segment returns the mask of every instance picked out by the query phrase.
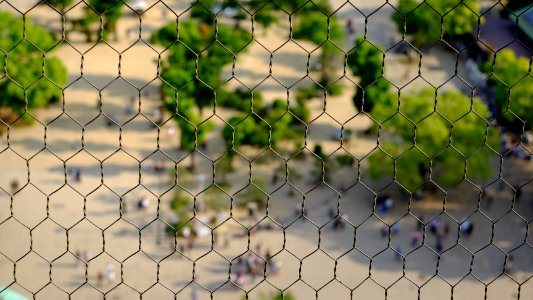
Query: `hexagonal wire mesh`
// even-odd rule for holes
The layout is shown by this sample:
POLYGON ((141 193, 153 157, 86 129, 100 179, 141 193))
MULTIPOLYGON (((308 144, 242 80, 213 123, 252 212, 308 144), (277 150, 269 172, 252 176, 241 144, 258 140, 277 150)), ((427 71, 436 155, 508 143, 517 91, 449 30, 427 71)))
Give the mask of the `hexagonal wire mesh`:
POLYGON ((372 0, 126 1, 72 0, 0 0, 1 53, 0 100, 1 165, 0 190, 0 298, 11 299, 314 299, 529 299, 533 297, 530 227, 532 217, 530 148, 531 106, 531 4, 519 1, 471 0, 372 0))

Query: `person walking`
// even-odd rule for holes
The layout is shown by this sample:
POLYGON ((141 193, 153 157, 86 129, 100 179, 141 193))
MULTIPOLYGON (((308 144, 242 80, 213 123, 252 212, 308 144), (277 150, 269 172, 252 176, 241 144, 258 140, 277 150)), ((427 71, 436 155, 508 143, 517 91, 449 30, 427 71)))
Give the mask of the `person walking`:
POLYGON ((114 267, 110 262, 106 267, 106 275, 107 279, 110 284, 114 283, 116 278, 114 267))
POLYGON ((198 298, 198 293, 196 287, 193 286, 191 290, 191 300, 197 300, 198 298))
POLYGON ((395 253, 395 259, 398 263, 399 262, 402 260, 403 248, 402 249, 401 245, 397 245, 394 247, 395 253))
POLYGON ((15 180, 12 180, 10 184, 11 192, 13 194, 19 191, 20 187, 19 183, 17 179, 13 179, 15 180))
POLYGON ((443 245, 442 238, 439 236, 437 236, 435 248, 436 251, 439 255, 442 254, 443 249, 443 245))
POLYGON ((98 287, 102 287, 103 285, 104 277, 104 273, 101 271, 99 271, 97 275, 97 285, 98 287))
POLYGON ((414 230, 411 234, 411 241, 410 245, 413 247, 415 247, 419 243, 421 236, 421 231, 417 229, 418 230, 414 230))
POLYGON ((435 236, 436 235, 437 235, 439 227, 439 223, 437 219, 435 217, 430 223, 430 233, 435 236))

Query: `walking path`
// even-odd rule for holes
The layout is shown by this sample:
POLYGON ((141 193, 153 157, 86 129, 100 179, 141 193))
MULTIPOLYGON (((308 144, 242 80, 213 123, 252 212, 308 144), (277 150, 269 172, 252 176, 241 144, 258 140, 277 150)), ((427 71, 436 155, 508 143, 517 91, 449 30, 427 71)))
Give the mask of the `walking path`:
MULTIPOLYGON (((167 168, 174 168, 169 158, 180 161, 185 155, 177 150, 178 137, 172 121, 164 125, 159 134, 149 121, 158 105, 159 80, 155 80, 157 52, 139 42, 121 55, 121 78, 117 78, 119 54, 103 44, 92 48, 73 32, 73 45, 84 54, 82 79, 80 75, 81 55, 67 45, 55 52, 67 65, 71 84, 65 91, 65 113, 59 103, 36 113, 38 120, 30 127, 13 127, 9 137, 10 147, 0 153, 0 187, 9 193, 12 180, 18 180, 20 188, 11 201, 8 193, 0 192, 0 222, 7 219, 0 227, 0 252, 0 284, 8 285, 15 279, 11 260, 16 261, 16 282, 10 288, 31 298, 29 291, 36 292, 48 282, 50 263, 52 283, 38 292, 45 299, 67 298, 60 288, 80 299, 99 299, 103 296, 88 285, 94 285, 112 299, 134 299, 144 290, 143 299, 173 299, 173 293, 179 292, 178 299, 190 299, 195 292, 199 299, 209 299, 209 294, 192 282, 194 264, 195 281, 215 293, 215 299, 237 299, 245 294, 229 284, 219 287, 237 274, 244 265, 237 265, 237 258, 250 249, 265 258, 268 250, 277 267, 266 271, 266 280, 254 288, 264 276, 259 262, 255 266, 256 278, 246 274, 239 278, 245 290, 251 290, 250 299, 257 299, 259 293, 279 289, 291 291, 300 299, 314 299, 316 289, 320 299, 350 299, 350 288, 356 288, 352 298, 382 299, 388 286, 388 298, 415 299, 419 285, 422 299, 450 299, 452 284, 454 299, 484 299, 484 284, 488 284, 488 299, 516 299, 518 284, 524 282, 532 275, 531 247, 524 242, 528 226, 514 211, 531 220, 531 189, 525 186, 522 198, 510 213, 511 189, 497 190, 497 183, 488 189, 495 199, 490 209, 484 204, 470 219, 475 226, 472 236, 458 238, 459 227, 450 217, 460 220, 476 210, 478 196, 464 183, 448 193, 446 213, 441 213, 443 195, 427 195, 423 202, 414 202, 408 215, 407 201, 399 199, 394 185, 387 187, 387 182, 373 182, 368 177, 364 160, 360 170, 341 168, 335 172, 328 187, 324 185, 315 189, 308 179, 314 167, 312 157, 302 161, 291 160, 290 166, 303 175, 303 179, 288 179, 305 195, 306 221, 293 213, 305 198, 287 185, 279 189, 269 183, 275 164, 254 162, 252 166, 253 177, 264 179, 269 196, 269 218, 261 220, 264 229, 248 236, 242 224, 250 229, 265 213, 252 220, 236 208, 234 218, 217 228, 219 239, 212 247, 210 236, 199 237, 183 255, 174 252, 188 242, 179 238, 178 245, 161 233, 166 224, 156 220, 158 204, 163 221, 171 220, 169 204, 176 189, 166 176, 152 170, 157 160, 165 159, 167 168), (424 246, 410 244, 416 222, 413 216, 422 217, 427 223, 436 215, 442 231, 447 222, 450 228, 437 269, 436 238, 427 226, 424 246), (396 197, 395 207, 388 213, 372 212, 374 194, 360 184, 341 192, 354 183, 359 170, 361 180, 380 195, 387 193, 396 197), (351 224, 337 231, 328 223, 330 210, 338 207, 351 224), (500 276, 506 252, 516 248, 512 276, 500 276), (399 219, 400 231, 391 237, 390 248, 387 239, 379 235, 385 223, 391 225, 399 219), (106 126, 106 119, 97 109, 99 93, 92 85, 101 89, 103 114, 115 117, 120 126, 106 126), (125 109, 131 98, 136 99, 142 86, 140 113, 127 113, 125 109), (401 274, 404 267, 391 247, 407 254, 404 279, 401 274), (74 167, 81 171, 80 182, 67 174, 74 167), (148 200, 146 209, 137 209, 137 202, 145 196, 148 200), (89 261, 86 275, 84 266, 73 254, 89 261), (127 205, 120 219, 120 196, 127 205), (497 222, 493 233, 488 217, 497 222), (302 281, 297 281, 301 259, 302 281), (9 218, 11 203, 14 218, 9 218), (231 242, 225 247, 224 236, 231 242), (161 284, 153 286, 158 276, 161 284)), ((308 147, 320 142, 328 154, 340 145, 330 137, 339 122, 359 133, 372 124, 367 116, 357 114, 352 105, 350 87, 342 96, 310 100, 309 105, 317 119, 309 126, 308 147)), ((273 74, 290 84, 302 77, 308 55, 290 43, 275 52, 273 74)), ((254 44, 236 63, 236 76, 251 87, 268 74, 264 51, 254 44)), ((430 83, 439 86, 453 74, 454 57, 436 48, 423 56, 421 74, 430 83)), ((418 62, 407 64, 402 55, 387 53, 386 76, 399 88, 418 73, 418 62)), ((384 7, 368 25, 368 39, 387 45, 391 38, 381 32, 396 32, 389 20, 390 8, 384 7)), ((227 177, 234 185, 227 190, 232 195, 247 185, 249 165, 244 159, 235 159, 235 171, 227 177)), ((119 40, 110 44, 119 51, 126 49, 136 39, 124 33, 139 24, 133 17, 123 17, 118 26, 119 40)), ((196 194, 212 179, 210 175, 203 183, 195 181, 195 174, 212 172, 210 160, 198 157, 198 172, 179 181, 196 194)), ((375 139, 357 134, 344 147, 359 159, 376 146, 375 139)), ((532 166, 505 159, 510 182, 517 185, 530 176, 532 166)), ((160 5, 143 16, 143 38, 170 20, 162 17, 160 5)), ((286 96, 286 90, 278 84, 266 82, 257 87, 267 101, 286 96)), ((34 21, 54 27, 61 23, 49 21, 54 15, 44 7, 38 7, 29 15, 34 21)), ((281 27, 257 36, 268 45, 282 45, 281 27)), ((355 18, 356 34, 363 32, 362 19, 354 10, 339 10, 339 19, 355 18)), ((208 141, 207 155, 214 158, 223 151, 220 137, 208 141)), ((524 300, 533 295, 533 284, 529 281, 520 288, 524 300)), ((375 10, 377 2, 357 1, 364 13, 375 10)), ((408 89, 428 85, 418 78, 408 89)), ((172 3, 173 8, 183 11, 183 4, 172 3)), ((231 113, 221 110, 220 115, 225 118, 231 113)), ((189 164, 186 158, 178 167, 189 164)), ((244 151, 253 158, 254 151, 244 151)), ((3 140, 0 149, 7 147, 3 140)))

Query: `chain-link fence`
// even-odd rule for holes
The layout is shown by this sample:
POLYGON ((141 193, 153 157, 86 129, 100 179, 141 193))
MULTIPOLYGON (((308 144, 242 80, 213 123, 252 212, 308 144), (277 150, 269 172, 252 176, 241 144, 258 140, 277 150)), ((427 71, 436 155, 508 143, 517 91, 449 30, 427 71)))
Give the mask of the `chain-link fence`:
POLYGON ((458 0, 203 0, 197 1, 1 0, 0 9, 0 299, 496 299, 533 299, 533 266, 530 230, 533 215, 531 150, 533 113, 531 66, 533 15, 532 1, 458 0))

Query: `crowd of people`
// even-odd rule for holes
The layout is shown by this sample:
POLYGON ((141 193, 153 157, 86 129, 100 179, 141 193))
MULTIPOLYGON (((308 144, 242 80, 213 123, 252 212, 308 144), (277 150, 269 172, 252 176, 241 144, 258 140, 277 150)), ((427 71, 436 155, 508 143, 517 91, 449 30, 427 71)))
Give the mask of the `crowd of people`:
MULTIPOLYGON (((427 224, 425 223, 423 217, 419 217, 414 228, 411 232, 409 245, 412 249, 420 246, 425 233, 426 231, 432 238, 434 251, 439 255, 443 253, 444 249, 444 243, 449 237, 451 229, 450 221, 442 222, 438 218, 434 218, 427 224)), ((380 234, 381 238, 386 238, 395 236, 399 234, 401 230, 400 222, 397 222, 390 226, 385 225, 380 228, 380 234)), ((463 218, 459 224, 461 236, 468 238, 471 236, 474 230, 474 225, 471 220, 467 218, 463 218)), ((404 247, 400 244, 393 246, 396 253, 396 259, 401 262, 401 257, 404 252, 404 247)), ((423 242, 428 243, 427 238, 423 242)))
POLYGON ((255 255, 249 252, 243 256, 239 257, 231 270, 230 278, 232 283, 240 287, 244 286, 248 281, 253 282, 260 276, 264 276, 265 272, 270 276, 279 274, 281 271, 281 261, 275 260, 272 256, 270 250, 266 249, 264 253, 260 245, 257 245, 255 249, 255 255))

